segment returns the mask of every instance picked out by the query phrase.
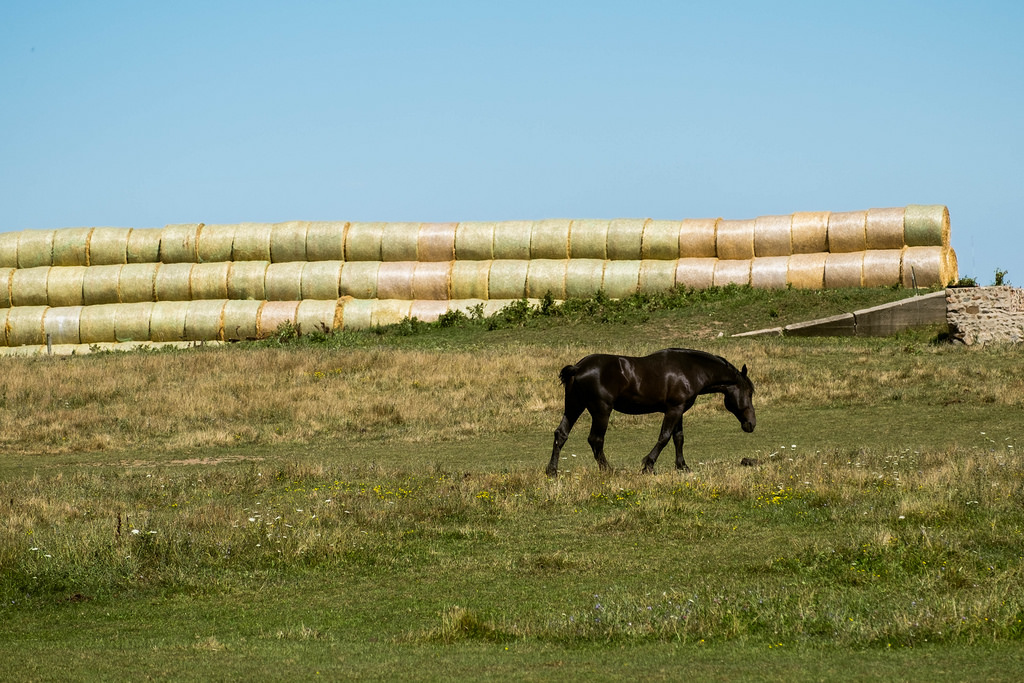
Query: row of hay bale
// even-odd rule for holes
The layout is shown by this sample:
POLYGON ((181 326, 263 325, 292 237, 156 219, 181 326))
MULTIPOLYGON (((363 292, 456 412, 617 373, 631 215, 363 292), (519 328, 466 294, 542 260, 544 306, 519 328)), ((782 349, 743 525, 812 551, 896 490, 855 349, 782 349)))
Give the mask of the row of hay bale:
POLYGON ((745 220, 691 219, 678 221, 643 219, 595 220, 560 219, 532 221, 437 223, 331 222, 248 223, 227 225, 177 224, 158 229, 82 228, 25 231, 0 234, 0 267, 83 266, 149 263, 202 263, 264 261, 276 263, 318 261, 400 261, 441 262, 460 260, 594 259, 599 260, 674 260, 682 258, 712 258, 738 260, 808 253, 849 253, 928 246, 950 248, 949 211, 942 205, 910 205, 906 207, 849 212, 807 212, 745 220))

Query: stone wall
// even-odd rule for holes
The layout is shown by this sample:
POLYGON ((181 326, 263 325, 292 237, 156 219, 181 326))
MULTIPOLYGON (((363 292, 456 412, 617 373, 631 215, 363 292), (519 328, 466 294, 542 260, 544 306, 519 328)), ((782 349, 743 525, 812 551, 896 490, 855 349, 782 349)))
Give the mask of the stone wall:
POLYGON ((995 342, 1019 343, 1024 341, 1024 290, 1007 286, 952 288, 946 290, 946 314, 951 339, 955 342, 971 345, 983 345, 995 342))

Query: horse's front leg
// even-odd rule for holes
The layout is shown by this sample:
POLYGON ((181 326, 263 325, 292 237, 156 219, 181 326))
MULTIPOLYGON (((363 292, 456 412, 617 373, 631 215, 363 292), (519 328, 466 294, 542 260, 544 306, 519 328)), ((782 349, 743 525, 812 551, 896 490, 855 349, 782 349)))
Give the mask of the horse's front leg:
POLYGON ((681 416, 673 432, 672 436, 675 447, 675 451, 676 469, 683 471, 691 471, 686 463, 683 454, 684 435, 683 432, 682 419, 681 416))
POLYGON ((679 407, 680 408, 670 409, 666 411, 658 439, 654 447, 646 457, 642 461, 642 471, 646 473, 653 473, 655 464, 661 452, 667 444, 669 440, 674 435, 677 424, 681 424, 683 408, 679 407))

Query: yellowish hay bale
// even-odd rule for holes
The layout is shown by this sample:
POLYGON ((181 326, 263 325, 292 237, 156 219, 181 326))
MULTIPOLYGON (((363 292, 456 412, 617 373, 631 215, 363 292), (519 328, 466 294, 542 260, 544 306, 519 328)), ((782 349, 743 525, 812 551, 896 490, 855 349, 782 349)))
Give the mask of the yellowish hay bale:
POLYGON ((301 221, 291 221, 272 225, 271 233, 271 262, 280 262, 307 261, 306 249, 307 235, 309 223, 301 221))
POLYGON ((565 291, 566 298, 572 298, 583 299, 592 297, 602 290, 606 260, 595 258, 573 258, 568 261, 566 270, 565 291))
POLYGON ((385 223, 381 238, 381 260, 386 261, 413 262, 418 260, 418 251, 419 223, 399 222, 385 223))
POLYGON ((52 256, 51 263, 55 266, 89 266, 89 240, 94 228, 66 228, 54 231, 52 247, 52 256))
POLYGON ((284 262, 282 263, 271 263, 266 271, 265 280, 265 293, 267 301, 297 301, 301 299, 302 285, 302 277, 304 262, 284 262))
POLYGON ((282 301, 267 301, 261 309, 258 327, 258 337, 265 338, 271 336, 285 323, 296 324, 296 317, 299 301, 288 302, 282 301))
POLYGON ((266 261, 233 261, 230 265, 227 278, 228 298, 242 300, 263 300, 267 299, 265 282, 267 270, 270 264, 266 261))
POLYGON ((304 335, 316 332, 330 332, 334 330, 337 317, 338 299, 334 298, 329 300, 304 300, 299 303, 296 314, 296 325, 299 333, 304 335))
POLYGON ((101 266, 91 266, 86 269, 83 279, 83 304, 89 306, 99 304, 111 304, 120 302, 119 286, 120 282, 120 272, 123 267, 122 265, 105 265, 101 266))
POLYGON ((7 321, 9 309, 0 309, 0 354, 3 354, 5 349, 8 345, 7 338, 7 321))
POLYGON ((526 296, 526 286, 528 274, 529 261, 520 259, 514 260, 501 259, 493 261, 490 270, 488 285, 489 298, 504 299, 518 299, 526 296))
POLYGON ((935 246, 950 247, 950 219, 947 207, 942 205, 908 205, 905 210, 904 223, 904 241, 907 246, 935 246))
POLYGON ((679 243, 682 224, 680 221, 651 220, 646 223, 643 233, 641 253, 643 259, 669 260, 674 261, 679 258, 679 243))
POLYGON ((117 306, 114 316, 114 329, 116 342, 127 342, 134 341, 138 342, 149 341, 151 337, 150 329, 154 302, 137 302, 135 303, 124 303, 117 306))
POLYGON ((602 289, 607 296, 615 299, 628 297, 638 291, 639 285, 641 264, 641 260, 610 260, 605 265, 603 276, 602 289))
POLYGON ((160 261, 161 229, 132 229, 128 236, 126 257, 128 263, 151 263, 160 261))
POLYGON ((791 230, 792 254, 816 253, 828 251, 828 228, 830 212, 797 212, 792 215, 791 230))
POLYGON ((243 223, 236 225, 232 248, 232 260, 237 261, 272 261, 271 242, 274 225, 263 223, 243 223))
POLYGON ((569 240, 572 221, 567 219, 549 219, 534 222, 532 228, 530 253, 532 259, 546 259, 563 260, 569 258, 569 240))
POLYGON ((719 287, 731 284, 740 285, 750 285, 752 259, 747 259, 727 260, 719 259, 715 266, 714 279, 714 285, 719 287))
POLYGON ((361 222, 354 222, 349 224, 348 230, 346 234, 345 253, 344 260, 349 262, 356 261, 371 261, 378 262, 382 260, 382 236, 386 224, 378 222, 365 223, 361 222))
POLYGON ((425 262, 449 262, 455 258, 455 237, 458 223, 422 223, 419 228, 418 245, 418 260, 425 262))
POLYGON ((343 296, 351 296, 357 299, 376 299, 378 274, 381 263, 377 261, 347 261, 342 268, 340 292, 343 296))
POLYGON ((705 257, 701 258, 680 258, 675 263, 675 284, 693 289, 706 289, 714 286, 714 270, 718 259, 714 258, 705 257))
POLYGON ((10 267, 0 267, 0 308, 7 308, 11 306, 11 281, 16 268, 10 267))
POLYGON ((47 287, 47 281, 51 268, 43 266, 15 270, 11 280, 10 293, 13 306, 35 306, 40 305, 44 306, 48 304, 47 287))
POLYGON ((493 256, 495 260, 524 260, 530 258, 530 249, 533 223, 529 221, 507 221, 495 223, 493 242, 493 256))
POLYGON ((413 300, 410 310, 410 317, 425 322, 434 322, 449 310, 449 302, 446 300, 413 300))
POLYGON ((80 316, 79 331, 81 343, 86 344, 116 342, 115 322, 117 310, 120 304, 104 304, 85 306, 81 312, 80 316))
POLYGON ((492 260, 494 256, 493 244, 495 227, 495 222, 462 222, 457 225, 454 244, 455 252, 455 258, 459 260, 492 260))
POLYGON ((713 219, 688 219, 681 222, 679 235, 678 258, 684 259, 717 257, 716 245, 717 225, 720 219, 713 219))
POLYGON ((111 265, 124 264, 128 262, 128 247, 130 236, 133 230, 129 228, 97 227, 92 231, 88 241, 88 262, 83 265, 111 265))
POLYGON ((306 241, 306 258, 311 261, 340 261, 344 260, 345 235, 349 224, 345 222, 311 222, 307 228, 306 241))
POLYGON ((469 261, 457 260, 452 264, 451 287, 451 299, 487 299, 489 295, 489 279, 492 260, 473 260, 469 261))
POLYGON ((828 230, 828 251, 835 253, 851 253, 865 250, 867 246, 866 235, 866 224, 867 212, 863 211, 831 213, 829 217, 828 230))
POLYGON ((47 304, 52 307, 58 307, 77 306, 83 304, 83 284, 86 271, 86 266, 68 266, 51 268, 46 281, 47 295, 47 304))
POLYGON ((83 306, 70 306, 68 307, 51 307, 46 310, 43 323, 44 329, 44 343, 48 334, 51 344, 80 344, 80 319, 83 306))
POLYGON ((789 268, 787 276, 787 284, 799 289, 821 289, 824 285, 824 272, 827 253, 823 252, 807 253, 793 254, 789 260, 789 268))
POLYGON ((866 217, 866 249, 871 250, 901 249, 904 245, 904 208, 885 208, 883 209, 868 209, 866 217))
POLYGON ((595 259, 603 261, 607 258, 607 238, 610 221, 586 219, 572 221, 570 236, 570 259, 595 259))
POLYGON ((527 277, 527 285, 526 289, 528 297, 543 298, 549 291, 553 298, 560 300, 566 298, 567 259, 534 259, 529 262, 527 277))
POLYGON ((161 232, 160 249, 160 258, 163 263, 193 263, 198 261, 198 243, 202 224, 174 224, 165 226, 161 232))
POLYGON ((752 287, 760 289, 785 289, 787 285, 788 265, 790 256, 778 256, 755 258, 752 262, 751 266, 750 283, 752 287))
POLYGON ((7 310, 6 332, 8 345, 13 346, 38 345, 46 343, 43 323, 45 314, 49 307, 44 306, 18 306, 7 310))
POLYGON ((826 288, 858 288, 863 286, 863 272, 864 252, 847 252, 845 253, 829 253, 826 259, 824 284, 826 288))
POLYGON ((19 233, 17 264, 18 268, 28 268, 52 265, 52 253, 54 230, 25 230, 19 233))
POLYGON ((754 257, 772 257, 789 256, 792 252, 792 216, 788 215, 774 216, 761 216, 755 219, 754 226, 754 257))
POLYGON ((944 281, 944 272, 945 258, 943 246, 922 246, 920 247, 908 247, 903 250, 902 269, 903 287, 912 287, 916 278, 916 285, 923 288, 946 285, 949 281, 944 281))
POLYGON ((610 222, 608 230, 606 250, 608 259, 615 260, 640 260, 642 253, 642 238, 647 219, 615 219, 610 222))
POLYGON ((719 259, 735 261, 752 259, 755 255, 754 246, 754 234, 755 220, 728 220, 722 219, 717 223, 716 240, 716 252, 719 259))
POLYGON ((371 326, 377 327, 396 324, 409 317, 412 302, 408 300, 377 299, 374 304, 371 314, 371 326))
POLYGON ((902 248, 881 250, 872 250, 864 252, 863 259, 863 287, 875 287, 892 286, 901 283, 902 248))
POLYGON ((230 224, 213 224, 204 226, 199 236, 197 252, 200 263, 233 261, 233 245, 238 225, 230 224))
POLYGON ((447 300, 451 294, 451 283, 453 262, 430 261, 417 263, 413 272, 412 299, 417 300, 447 300))
POLYGON ((223 310, 223 327, 224 339, 233 341, 258 339, 258 324, 260 311, 265 302, 254 300, 227 300, 223 310))
POLYGON ((223 310, 226 300, 194 300, 188 303, 185 326, 185 339, 189 341, 198 341, 219 340, 223 339, 223 310))
POLYGON ((303 300, 309 299, 318 300, 338 299, 340 291, 340 281, 343 262, 338 260, 328 261, 311 261, 305 264, 302 270, 301 296, 303 300))
POLYGON ((18 267, 18 243, 21 232, 7 232, 5 233, 0 233, 0 267, 7 268, 14 268, 18 267))
POLYGON ((642 260, 641 265, 639 284, 639 291, 646 293, 665 292, 675 287, 676 260, 642 260))
POLYGON ((179 342, 185 340, 185 330, 187 313, 191 302, 187 301, 160 301, 154 303, 150 321, 150 339, 155 342, 179 342))
POLYGON ((372 324, 372 315, 376 300, 372 299, 354 299, 350 297, 343 297, 342 301, 343 315, 342 313, 343 325, 343 329, 350 330, 356 330, 369 329, 372 324))
POLYGON ((157 263, 133 263, 123 265, 119 272, 119 301, 126 303, 143 302, 153 302, 156 297, 156 274, 161 265, 157 263))
POLYGON ((958 260, 955 251, 951 248, 944 248, 943 252, 944 268, 944 272, 942 277, 944 285, 950 285, 959 281, 958 264, 958 260))
POLYGON ((416 263, 409 261, 402 262, 381 262, 377 275, 376 297, 382 299, 400 299, 411 300, 413 296, 413 276, 416 263))
MULTIPOLYGON (((155 289, 156 301, 188 301, 192 299, 191 282, 191 272, 194 264, 188 263, 164 263, 157 269, 155 281, 155 289)), ((89 278, 87 274, 86 285, 88 286, 89 278)), ((86 304, 90 303, 87 296, 86 304)))
POLYGON ((209 299, 228 299, 228 275, 231 266, 231 262, 196 263, 191 270, 190 276, 191 300, 209 299))

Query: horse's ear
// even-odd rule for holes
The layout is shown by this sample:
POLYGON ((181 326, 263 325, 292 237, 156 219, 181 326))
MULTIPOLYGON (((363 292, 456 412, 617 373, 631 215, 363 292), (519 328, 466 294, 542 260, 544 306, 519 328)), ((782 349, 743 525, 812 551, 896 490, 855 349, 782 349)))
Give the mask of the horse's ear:
POLYGON ((744 364, 741 370, 741 373, 743 376, 747 376, 747 366, 744 364))

